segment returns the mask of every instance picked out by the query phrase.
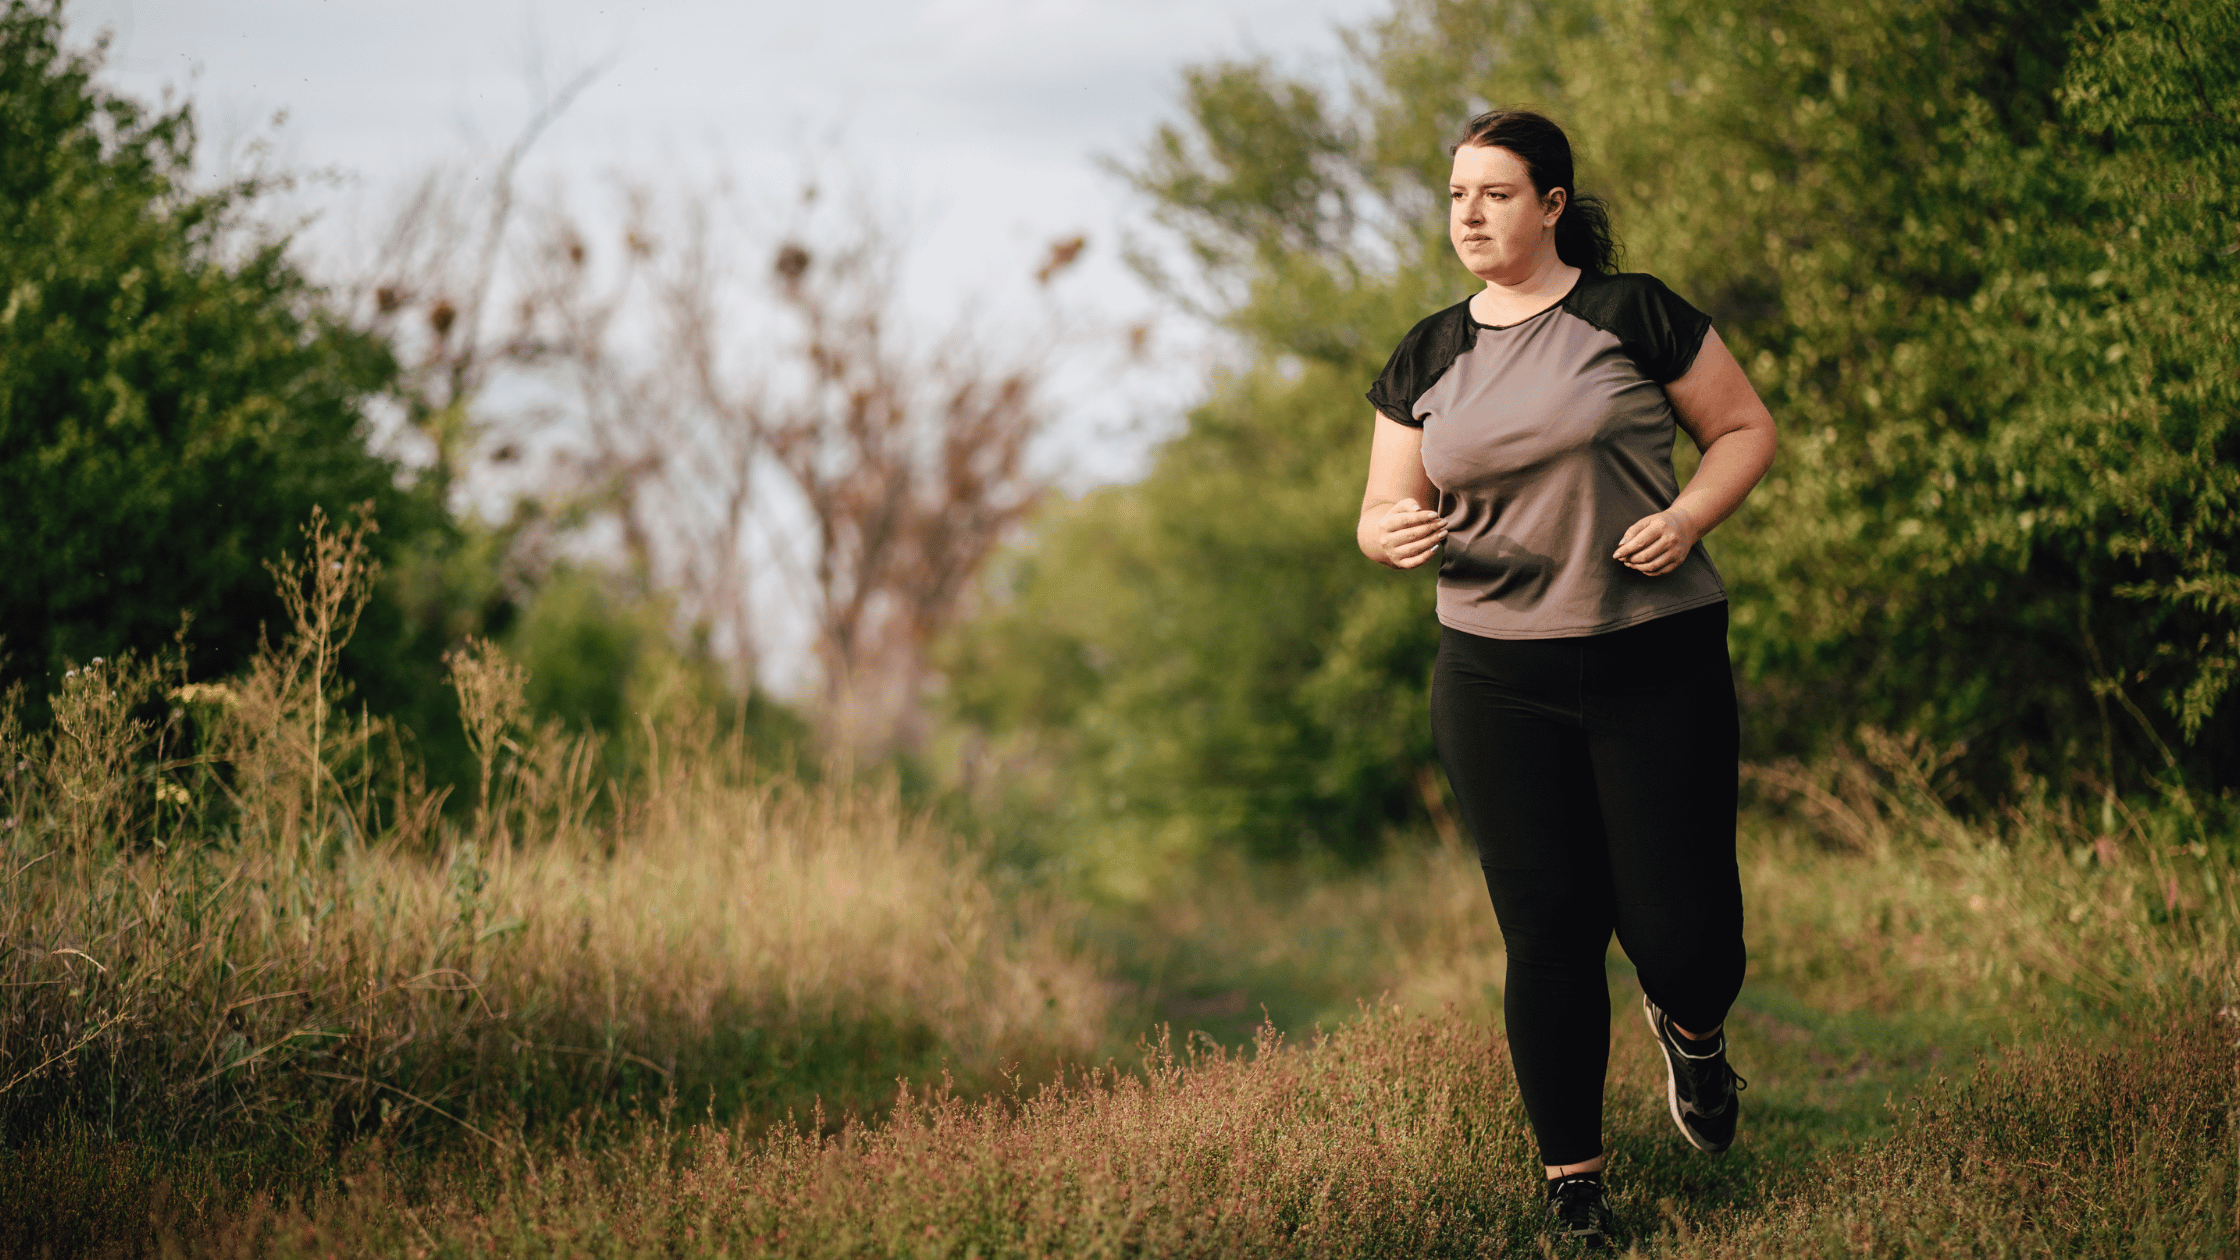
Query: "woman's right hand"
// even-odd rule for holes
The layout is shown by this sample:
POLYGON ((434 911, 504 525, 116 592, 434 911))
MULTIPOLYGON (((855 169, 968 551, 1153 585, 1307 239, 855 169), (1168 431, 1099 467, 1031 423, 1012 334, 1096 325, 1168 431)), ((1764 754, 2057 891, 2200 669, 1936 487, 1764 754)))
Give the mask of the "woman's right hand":
POLYGON ((1431 558, 1448 534, 1446 523, 1438 513, 1424 509, 1414 498, 1403 498, 1392 505, 1378 524, 1377 539, 1383 562, 1390 567, 1403 570, 1419 567, 1431 558))

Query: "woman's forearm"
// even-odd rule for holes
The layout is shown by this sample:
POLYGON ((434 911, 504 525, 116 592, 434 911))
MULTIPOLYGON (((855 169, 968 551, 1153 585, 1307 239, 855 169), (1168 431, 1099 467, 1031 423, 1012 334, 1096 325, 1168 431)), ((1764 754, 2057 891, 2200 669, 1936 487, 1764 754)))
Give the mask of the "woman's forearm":
POLYGON ((1437 513, 1422 506, 1437 501, 1437 493, 1422 466, 1420 429, 1400 424, 1380 412, 1373 412, 1373 434, 1369 473, 1356 533, 1357 545, 1364 555, 1390 568, 1407 569, 1426 563, 1446 531, 1437 513))
POLYGON ((1700 539, 1736 511, 1771 465, 1778 442, 1771 424, 1741 427, 1722 434, 1705 449, 1697 471, 1672 505, 1687 516, 1700 539))

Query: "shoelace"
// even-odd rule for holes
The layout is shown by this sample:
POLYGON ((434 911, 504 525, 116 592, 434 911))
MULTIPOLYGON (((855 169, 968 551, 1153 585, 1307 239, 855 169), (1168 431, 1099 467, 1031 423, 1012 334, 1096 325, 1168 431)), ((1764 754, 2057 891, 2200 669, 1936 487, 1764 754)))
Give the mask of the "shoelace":
MULTIPOLYGON (((1716 1062, 1725 1069, 1733 1094, 1749 1089, 1749 1082, 1736 1071, 1725 1060, 1726 1043, 1723 1032, 1720 1036, 1718 1048, 1704 1055, 1688 1054, 1685 1049, 1685 1040, 1678 1036, 1675 1028, 1669 1035, 1674 1044, 1681 1047, 1680 1056, 1683 1061, 1690 1063, 1708 1064, 1716 1062)), ((1663 1017, 1665 1028, 1673 1028, 1669 1015, 1663 1017)))
MULTIPOLYGON (((1729 1065, 1722 1061, 1719 1065, 1724 1071, 1728 1087, 1726 1092, 1731 1095, 1746 1091, 1750 1083, 1729 1065)), ((1706 1080, 1700 1084, 1710 1084, 1706 1080)))
MULTIPOLYGON (((1724 1059, 1724 1049, 1723 1044, 1721 1051, 1701 1058, 1683 1055, 1685 1061, 1709 1067, 1714 1064, 1723 1069, 1728 1085, 1726 1095, 1728 1100, 1749 1088, 1749 1082, 1724 1059)), ((1692 1070, 1688 1074, 1693 1095, 1700 1100, 1708 1082, 1696 1079, 1692 1070)), ((1715 1110, 1704 1114, 1714 1115, 1723 1114, 1727 1106, 1723 1103, 1715 1110)))
POLYGON ((1549 1197, 1552 1213, 1568 1227, 1601 1228, 1601 1222, 1595 1219, 1595 1210, 1604 1192, 1601 1180, 1585 1175, 1560 1178, 1552 1187, 1549 1197))

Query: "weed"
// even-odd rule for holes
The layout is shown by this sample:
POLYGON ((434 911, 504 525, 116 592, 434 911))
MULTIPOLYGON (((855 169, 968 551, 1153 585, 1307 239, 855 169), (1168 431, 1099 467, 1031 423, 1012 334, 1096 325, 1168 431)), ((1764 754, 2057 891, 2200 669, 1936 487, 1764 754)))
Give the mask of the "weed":
MULTIPOLYGON (((92 662, 64 680, 51 730, 31 733, 0 703, 0 1250, 238 1255, 1457 1256, 1525 1254, 1537 1249, 1537 1172, 1493 1010, 1503 958, 1475 864, 1452 831, 1361 876, 1218 862, 1172 878, 1158 902, 1095 908, 1011 881, 885 786, 773 778, 711 720, 650 727, 643 775, 607 782, 595 739, 524 719, 521 670, 484 642, 449 658, 480 772, 472 819, 449 822, 404 755, 402 734, 347 708, 331 667, 362 600, 364 523, 337 533, 316 519, 292 565, 291 629, 239 678, 195 684, 132 658, 92 662), (1104 1052, 1158 1014, 1179 1020, 1124 1069, 1104 1052)), ((1630 1012, 1622 958, 1606 1121, 1615 1205, 1642 1249, 1672 1256, 2214 1254, 2234 1236, 2232 1039, 2240 867, 2198 810, 2086 807, 2032 784, 1999 819, 1965 819, 1946 808, 1939 751, 1869 732, 1860 757, 1760 774, 1803 806, 1750 820, 1741 846, 1753 971, 1728 1029, 1755 1084, 1737 1150, 1706 1161, 1671 1135, 1655 1053, 1630 1012)))
POLYGON ((31 734, 0 706, 11 825, 0 834, 0 1136, 12 1144, 65 1131, 186 1148, 216 1143, 338 1151, 367 1138, 487 1144, 503 1128, 538 1134, 583 1108, 683 1096, 766 1119, 821 1095, 842 1112, 879 1106, 895 1073, 951 1067, 969 1082, 992 1081, 1005 1063, 1041 1066, 1094 1053, 1107 1035, 1110 992, 1051 899, 997 893, 978 851, 902 807, 891 785, 807 787, 760 772, 746 743, 698 722, 655 731, 658 771, 627 785, 601 781, 595 740, 519 719, 521 672, 486 643, 468 644, 451 661, 483 772, 473 820, 449 825, 378 719, 343 714, 333 665, 372 577, 362 546, 370 521, 336 532, 320 517, 307 529, 305 558, 278 565, 294 626, 235 680, 167 686, 157 669, 129 660, 90 663, 65 680, 51 733, 31 734), (196 733, 191 755, 155 757, 150 750, 182 721, 196 733), (169 726, 138 716, 167 698, 175 706, 169 726))

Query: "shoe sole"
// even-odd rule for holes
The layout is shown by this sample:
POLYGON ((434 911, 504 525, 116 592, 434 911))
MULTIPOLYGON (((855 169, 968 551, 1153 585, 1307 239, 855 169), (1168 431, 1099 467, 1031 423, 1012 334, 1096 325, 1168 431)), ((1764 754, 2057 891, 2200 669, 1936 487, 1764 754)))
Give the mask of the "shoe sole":
POLYGON ((1645 995, 1642 1009, 1667 1071, 1668 1110, 1676 1126, 1687 1142, 1698 1150, 1714 1154, 1722 1153, 1728 1147, 1711 1145, 1700 1137, 1685 1123, 1677 1090, 1677 1074, 1672 1059, 1673 1052, 1667 1045, 1657 1021, 1657 1012, 1645 995))
POLYGON ((1560 1229, 1549 1229, 1544 1232, 1544 1237, 1553 1243, 1575 1245, 1587 1250, 1600 1250, 1614 1247, 1615 1243, 1611 1231, 1603 1229, 1566 1232, 1560 1229))

